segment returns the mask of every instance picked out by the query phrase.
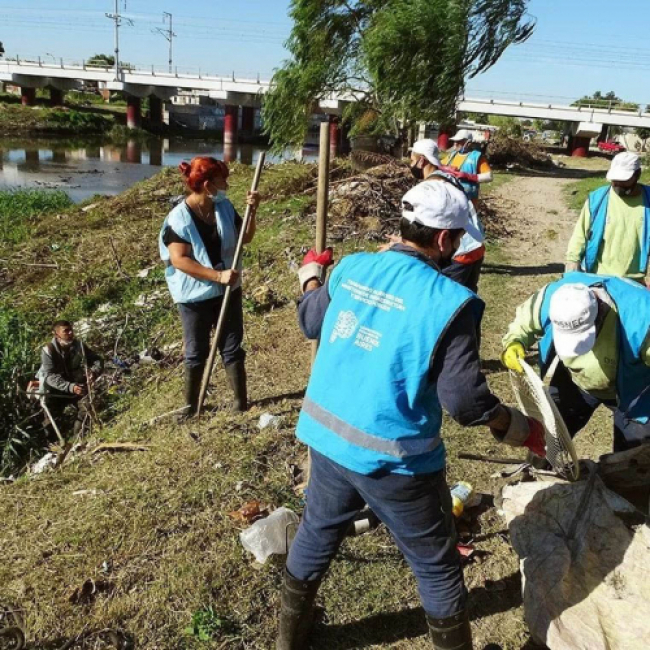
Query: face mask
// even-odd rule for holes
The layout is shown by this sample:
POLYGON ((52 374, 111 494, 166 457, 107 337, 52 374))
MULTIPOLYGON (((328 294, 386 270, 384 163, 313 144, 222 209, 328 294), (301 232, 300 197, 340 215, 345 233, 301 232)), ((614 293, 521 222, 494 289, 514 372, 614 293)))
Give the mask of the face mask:
POLYGON ((73 342, 73 340, 67 341, 64 340, 59 338, 58 341, 59 345, 63 348, 67 348, 71 346, 73 342))
POLYGON ((410 170, 414 178, 418 180, 423 180, 424 174, 423 169, 419 168, 416 163, 416 165, 410 166, 410 170))
POLYGON ((612 186, 612 190, 619 196, 630 196, 633 192, 636 186, 636 184, 631 187, 612 186))

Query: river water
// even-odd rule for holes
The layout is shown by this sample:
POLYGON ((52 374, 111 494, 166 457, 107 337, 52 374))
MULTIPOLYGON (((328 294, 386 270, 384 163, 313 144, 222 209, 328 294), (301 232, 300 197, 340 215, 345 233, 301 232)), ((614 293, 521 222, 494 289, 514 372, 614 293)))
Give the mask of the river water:
MULTIPOLYGON (((250 165, 256 164, 260 153, 265 148, 254 145, 242 145, 225 146, 221 142, 193 139, 166 139, 153 137, 142 142, 134 140, 122 145, 111 144, 100 139, 70 140, 59 138, 31 140, 0 138, 0 189, 11 187, 50 188, 65 190, 74 202, 80 202, 96 194, 113 195, 120 193, 135 183, 156 174, 163 166, 176 166, 182 161, 198 155, 212 156, 230 162, 238 161, 250 165)), ((287 153, 280 157, 274 156, 267 158, 271 162, 278 162, 284 159, 316 160, 317 148, 307 145, 300 151, 287 153)))

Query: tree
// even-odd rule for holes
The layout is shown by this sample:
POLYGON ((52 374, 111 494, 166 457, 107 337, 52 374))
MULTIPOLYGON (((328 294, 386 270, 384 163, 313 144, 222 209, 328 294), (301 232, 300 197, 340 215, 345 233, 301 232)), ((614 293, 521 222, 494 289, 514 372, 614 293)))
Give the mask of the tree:
POLYGON ((640 127, 635 128, 635 133, 642 142, 641 145, 641 150, 645 152, 647 140, 650 138, 650 128, 640 127))
POLYGON ((599 91, 597 91, 591 96, 586 95, 571 104, 574 106, 582 106, 586 107, 612 109, 628 111, 639 111, 639 104, 625 101, 618 97, 614 91, 609 91, 604 95, 599 91))
POLYGON ((105 67, 111 67, 115 65, 115 58, 113 55, 101 54, 95 54, 87 60, 86 64, 90 66, 105 67))
POLYGON ((499 116, 490 116, 489 120, 489 124, 498 128, 499 132, 510 137, 518 138, 522 136, 523 131, 521 122, 517 119, 513 117, 499 116))
MULTIPOLYGON (((265 129, 275 149, 302 143, 314 104, 334 93, 348 97, 377 115, 381 128, 400 133, 399 123, 407 125, 417 121, 448 121, 454 113, 457 98, 463 92, 465 80, 485 71, 497 61, 509 45, 525 41, 534 30, 534 20, 526 16, 527 0, 292 0, 290 14, 294 22, 287 46, 292 56, 273 76, 270 92, 266 95, 263 110, 265 129)), ((352 123, 355 118, 348 113, 343 117, 352 123)), ((356 115, 368 113, 355 108, 352 112, 356 115)))

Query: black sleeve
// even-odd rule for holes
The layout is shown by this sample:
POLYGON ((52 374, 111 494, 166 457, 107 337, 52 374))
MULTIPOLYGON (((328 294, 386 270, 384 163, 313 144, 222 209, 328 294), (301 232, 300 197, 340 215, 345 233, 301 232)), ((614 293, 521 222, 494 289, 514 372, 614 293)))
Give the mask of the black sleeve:
POLYGON ((430 378, 437 383, 438 396, 441 404, 453 419, 463 426, 471 426, 484 425, 496 416, 496 410, 500 403, 499 399, 491 393, 481 369, 476 333, 476 324, 470 303, 463 307, 450 324, 434 353, 431 363, 430 378))
POLYGON ((306 338, 312 340, 316 340, 320 338, 321 329, 325 314, 330 303, 330 299, 328 287, 328 280, 324 285, 311 291, 305 293, 298 302, 298 313, 300 329, 306 338))
POLYGON ((165 229, 163 236, 163 242, 165 246, 169 246, 170 243, 181 243, 190 245, 190 242, 182 238, 168 225, 165 229))

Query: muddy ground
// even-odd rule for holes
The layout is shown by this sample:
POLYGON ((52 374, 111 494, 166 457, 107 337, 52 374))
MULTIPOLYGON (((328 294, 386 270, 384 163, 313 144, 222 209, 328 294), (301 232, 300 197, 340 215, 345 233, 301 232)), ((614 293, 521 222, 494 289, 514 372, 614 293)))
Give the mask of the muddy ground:
MULTIPOLYGON (((246 313, 246 336, 252 408, 246 415, 232 415, 222 408, 231 400, 221 368, 216 373, 207 416, 182 428, 164 420, 144 429, 141 423, 180 404, 181 368, 174 365, 150 376, 125 411, 88 441, 88 449, 60 470, 0 487, 0 603, 21 609, 31 648, 59 648, 75 636, 111 628, 133 639, 137 648, 173 650, 180 648, 273 648, 282 564, 280 557, 259 567, 242 548, 237 535, 244 525, 228 514, 250 500, 301 510, 301 498, 294 493, 295 466, 305 453, 292 434, 309 372, 310 345, 301 338, 287 288, 301 244, 310 242, 312 225, 288 212, 261 216, 261 240, 249 259, 254 290, 272 294, 271 308, 255 303, 246 313), (147 450, 119 454, 89 452, 99 441, 136 441, 147 450), (257 430, 258 418, 267 411, 283 418, 279 429, 257 430), (99 587, 80 600, 79 591, 89 578, 99 587)), ((483 365, 493 390, 506 402, 513 402, 508 377, 499 363, 500 340, 518 304, 532 292, 559 275, 568 238, 578 213, 566 207, 571 185, 582 174, 567 168, 544 174, 511 175, 494 186, 489 199, 507 221, 509 237, 490 243, 479 291, 487 305, 482 342, 483 365)), ((313 648, 324 650, 363 648, 417 649, 430 647, 414 579, 385 530, 381 528, 344 543, 319 594, 319 618, 313 636, 313 648)), ((506 526, 493 507, 460 524, 466 539, 471 538, 477 553, 465 568, 476 648, 495 641, 506 650, 539 648, 530 640, 523 617, 518 559, 509 544, 506 526)), ((524 456, 497 444, 487 430, 463 429, 446 418, 442 432, 448 451, 449 481, 468 480, 489 500, 505 482, 492 476, 497 466, 457 459, 459 451, 512 456, 524 456)), ((610 449, 609 417, 603 413, 578 437, 578 455, 594 457, 610 449)), ((164 206, 158 204, 141 227, 142 241, 154 238, 164 206)), ((337 252, 377 246, 362 237, 337 244, 337 252)), ((167 336, 179 338, 181 328, 172 316, 167 336)), ((138 254, 155 257, 155 247, 143 244, 138 254)), ((96 638, 84 647, 100 647, 96 638)))

